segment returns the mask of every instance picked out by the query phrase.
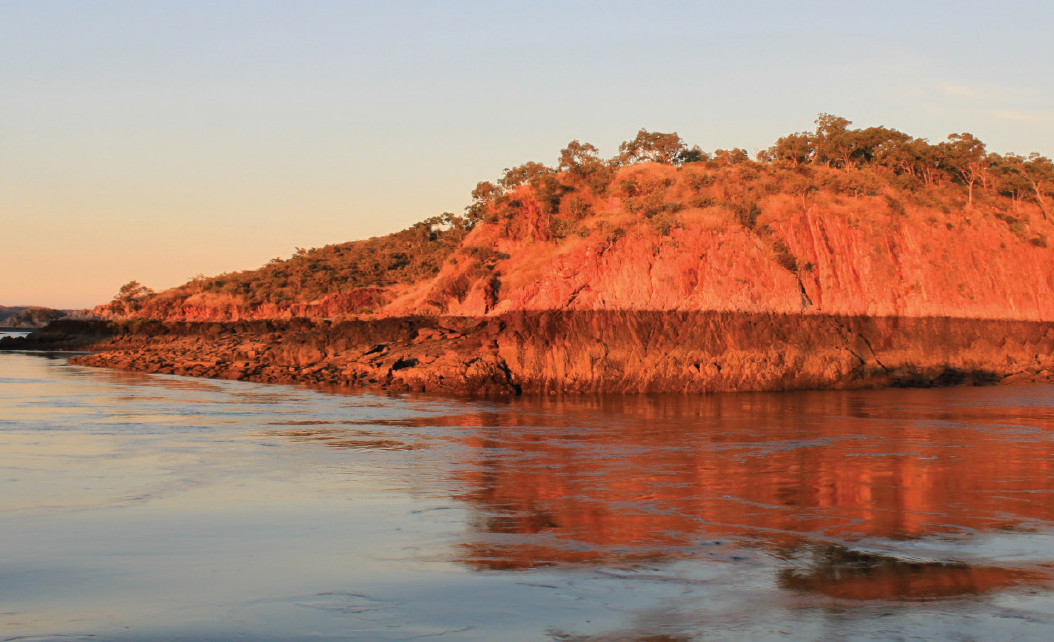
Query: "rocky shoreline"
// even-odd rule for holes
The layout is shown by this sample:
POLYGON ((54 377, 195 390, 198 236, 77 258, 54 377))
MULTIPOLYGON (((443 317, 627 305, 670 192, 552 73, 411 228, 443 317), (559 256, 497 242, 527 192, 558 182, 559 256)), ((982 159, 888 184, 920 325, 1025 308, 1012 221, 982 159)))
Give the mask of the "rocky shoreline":
POLYGON ((275 383, 307 383, 388 390, 490 395, 609 393, 712 392, 985 384, 1054 381, 1054 323, 925 317, 921 318, 848 317, 708 312, 541 312, 482 317, 408 317, 336 322, 304 320, 198 323, 145 321, 60 321, 23 339, 9 338, 0 341, 0 349, 86 350, 94 353, 71 358, 70 363, 134 371, 275 383))

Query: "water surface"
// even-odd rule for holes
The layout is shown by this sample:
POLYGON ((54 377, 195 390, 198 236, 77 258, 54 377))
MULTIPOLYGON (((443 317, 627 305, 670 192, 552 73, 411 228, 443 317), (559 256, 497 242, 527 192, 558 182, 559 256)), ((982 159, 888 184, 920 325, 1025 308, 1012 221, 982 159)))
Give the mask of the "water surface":
POLYGON ((113 372, 67 365, 64 358, 0 353, 0 640, 229 640, 694 640, 859 639, 1054 640, 1054 387, 1044 386, 760 394, 464 401, 422 396, 351 395, 296 387, 113 372))

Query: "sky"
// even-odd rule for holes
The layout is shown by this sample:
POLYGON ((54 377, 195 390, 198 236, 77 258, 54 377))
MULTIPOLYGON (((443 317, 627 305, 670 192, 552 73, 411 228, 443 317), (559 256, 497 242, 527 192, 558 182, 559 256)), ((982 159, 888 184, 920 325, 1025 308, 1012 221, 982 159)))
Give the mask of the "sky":
POLYGON ((106 302, 132 278, 160 291, 195 276, 250 269, 295 251, 389 233, 436 214, 463 211, 476 184, 531 159, 551 164, 570 140, 592 142, 607 157, 640 129, 679 133, 690 146, 761 150, 786 133, 812 129, 820 111, 846 117, 857 126, 885 125, 936 142, 955 132, 972 132, 994 151, 1054 155, 1054 3, 1046 1, 750 1, 399 1, 52 1, 0 0, 0 304, 80 308, 106 302))

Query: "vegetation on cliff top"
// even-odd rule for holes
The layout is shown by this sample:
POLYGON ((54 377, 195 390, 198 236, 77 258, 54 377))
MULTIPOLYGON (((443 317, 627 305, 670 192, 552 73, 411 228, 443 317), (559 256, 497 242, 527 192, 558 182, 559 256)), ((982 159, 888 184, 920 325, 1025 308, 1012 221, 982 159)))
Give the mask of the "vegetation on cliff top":
MULTIPOLYGON (((639 131, 634 139, 622 143, 615 158, 602 159, 594 145, 573 141, 561 151, 555 168, 534 161, 506 169, 499 179, 479 182, 463 215, 443 214, 387 236, 302 250, 289 259, 275 259, 260 269, 195 279, 157 296, 148 291, 122 292, 108 308, 112 313, 126 315, 152 310, 160 317, 175 306, 218 300, 249 310, 268 307, 275 312, 357 289, 410 287, 436 278, 451 262, 464 264, 457 273, 479 279, 502 255, 502 250, 534 244, 560 245, 576 237, 595 237, 614 242, 628 234, 668 235, 688 222, 716 227, 737 227, 768 245, 779 264, 794 274, 816 267, 798 258, 761 214, 766 203, 776 196, 793 201, 803 211, 817 204, 837 205, 846 199, 864 199, 894 216, 908 208, 999 220, 1013 236, 1034 247, 1046 247, 1054 188, 1054 162, 1040 155, 992 154, 980 140, 968 133, 953 134, 937 144, 886 127, 851 128, 851 120, 821 113, 814 131, 789 134, 752 158, 744 149, 707 151, 686 145, 676 133, 639 131), (487 243, 463 243, 475 228, 481 228, 487 243)), ((447 282, 439 290, 463 299, 465 288, 447 282)), ((431 295, 436 311, 444 312, 444 304, 431 295)), ((949 231, 959 223, 946 221, 949 231)))
MULTIPOLYGON (((260 269, 224 274, 214 277, 197 276, 174 291, 185 296, 204 293, 226 294, 250 305, 266 304, 285 305, 297 302, 315 300, 328 294, 366 287, 382 287, 412 283, 434 277, 447 257, 457 248, 472 226, 464 217, 445 214, 418 223, 406 229, 385 236, 309 249, 298 248, 290 259, 275 258, 260 269)), ((109 306, 115 311, 125 313, 141 309, 155 293, 139 291, 137 281, 123 286, 137 288, 131 296, 122 290, 109 306)))

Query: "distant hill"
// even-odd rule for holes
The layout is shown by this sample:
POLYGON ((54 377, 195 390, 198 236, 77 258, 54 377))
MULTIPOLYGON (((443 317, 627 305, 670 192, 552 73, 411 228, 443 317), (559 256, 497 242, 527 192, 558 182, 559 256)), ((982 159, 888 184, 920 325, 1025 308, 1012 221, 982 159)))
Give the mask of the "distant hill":
POLYGON ((114 318, 139 317, 174 320, 218 320, 308 317, 439 315, 481 316, 520 310, 582 311, 587 310, 727 311, 804 314, 1054 320, 1054 231, 1049 210, 1054 194, 1054 164, 1042 155, 991 154, 982 142, 963 132, 935 145, 889 128, 850 129, 850 121, 821 113, 815 131, 788 135, 752 158, 742 149, 707 151, 685 145, 678 135, 641 131, 612 159, 601 159, 592 145, 572 141, 553 168, 533 162, 509 169, 496 182, 480 182, 464 215, 444 214, 387 236, 297 251, 289 260, 276 259, 256 270, 199 278, 156 295, 135 283, 111 303, 95 308, 96 315, 114 318))
POLYGON ((23 328, 27 329, 43 327, 53 320, 67 316, 70 310, 57 310, 49 308, 36 306, 0 306, 0 328, 6 328, 10 329, 23 328))

